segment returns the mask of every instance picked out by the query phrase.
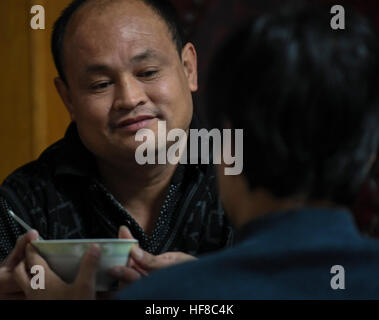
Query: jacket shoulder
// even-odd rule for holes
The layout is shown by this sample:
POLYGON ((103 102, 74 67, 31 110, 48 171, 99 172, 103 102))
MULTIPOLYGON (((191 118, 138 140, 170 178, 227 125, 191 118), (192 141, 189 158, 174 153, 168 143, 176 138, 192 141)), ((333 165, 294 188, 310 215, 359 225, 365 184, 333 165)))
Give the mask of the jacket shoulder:
POLYGON ((43 151, 39 158, 26 164, 25 164, 14 171, 4 180, 2 185, 9 188, 27 186, 32 186, 39 183, 43 183, 47 179, 49 179, 53 176, 55 168, 55 160, 59 151, 63 145, 63 140, 58 141, 43 151))

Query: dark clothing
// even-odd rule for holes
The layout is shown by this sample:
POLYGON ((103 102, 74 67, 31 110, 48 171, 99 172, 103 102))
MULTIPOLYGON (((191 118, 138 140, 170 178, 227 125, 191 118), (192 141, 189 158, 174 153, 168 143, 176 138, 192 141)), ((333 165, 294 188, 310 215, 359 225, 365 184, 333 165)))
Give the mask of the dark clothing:
MULTIPOLYGON (((379 239, 379 160, 377 160, 375 165, 371 173, 365 182, 362 187, 358 198, 354 206, 354 211, 357 223, 362 233, 364 233, 372 237, 379 239)), ((379 159, 379 153, 376 158, 379 159)))
POLYGON ((197 255, 222 248, 231 244, 233 233, 226 219, 216 192, 215 172, 211 165, 179 165, 174 174, 158 219, 151 235, 147 235, 133 218, 105 187, 99 177, 94 157, 83 145, 78 135, 76 127, 73 123, 67 131, 65 137, 44 151, 38 159, 18 169, 7 178, 0 189, 0 261, 4 259, 13 247, 18 236, 26 232, 7 215, 7 208, 11 207, 13 211, 39 232, 44 239, 117 238, 119 226, 124 225, 128 226, 134 237, 138 239, 142 248, 154 254, 170 251, 182 251, 193 255, 197 255))
POLYGON ((357 229, 349 212, 322 208, 314 208, 275 213, 248 223, 238 234, 238 243, 235 247, 201 258, 197 261, 187 263, 154 272, 147 278, 126 288, 118 297, 124 299, 299 299, 379 299, 379 279, 378 275, 379 257, 379 241, 363 237, 357 229), (333 290, 331 284, 343 285, 341 269, 331 273, 333 266, 343 266, 345 274, 345 289, 333 290))

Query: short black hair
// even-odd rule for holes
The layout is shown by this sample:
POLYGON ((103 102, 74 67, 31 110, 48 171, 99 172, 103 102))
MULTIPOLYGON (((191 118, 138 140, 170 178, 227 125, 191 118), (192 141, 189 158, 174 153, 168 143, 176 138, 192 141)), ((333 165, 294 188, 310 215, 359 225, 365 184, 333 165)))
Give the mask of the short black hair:
MULTIPOLYGON (((67 84, 67 83, 63 68, 63 45, 67 26, 75 13, 86 3, 93 1, 99 1, 97 0, 74 0, 64 9, 54 25, 51 43, 51 48, 56 68, 61 79, 67 84)), ((181 58, 181 53, 183 46, 183 32, 181 27, 176 9, 170 0, 140 0, 152 8, 154 12, 164 20, 168 27, 168 28, 172 35, 173 41, 177 49, 179 55, 181 58)))
POLYGON ((213 120, 212 126, 222 127, 227 119, 234 128, 244 129, 244 174, 252 189, 263 188, 280 198, 304 194, 310 200, 325 200, 344 205, 351 204, 369 170, 370 157, 378 151, 379 119, 378 115, 379 87, 379 39, 372 24, 346 6, 346 30, 333 30, 330 25, 331 17, 329 5, 297 3, 282 7, 274 12, 266 12, 250 21, 221 48, 214 60, 209 76, 207 92, 208 118, 213 120))

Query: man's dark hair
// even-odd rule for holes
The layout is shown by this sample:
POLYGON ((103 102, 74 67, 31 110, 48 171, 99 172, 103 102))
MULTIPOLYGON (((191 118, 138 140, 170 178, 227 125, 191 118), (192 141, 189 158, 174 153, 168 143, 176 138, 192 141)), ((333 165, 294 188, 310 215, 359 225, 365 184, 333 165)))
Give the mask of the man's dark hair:
POLYGON ((346 6, 346 30, 333 30, 330 25, 331 17, 329 6, 297 4, 282 8, 275 12, 266 13, 258 17, 230 39, 217 54, 209 76, 207 101, 213 125, 220 127, 229 119, 233 128, 244 128, 244 173, 252 189, 264 188, 277 197, 304 195, 310 200, 328 200, 339 204, 350 205, 369 169, 370 158, 377 152, 378 144, 379 58, 379 43, 377 34, 367 20, 346 6))
MULTIPOLYGON (((99 1, 97 0, 73 0, 62 12, 60 16, 55 23, 52 35, 51 47, 54 60, 60 78, 67 84, 66 78, 64 73, 63 60, 63 45, 67 26, 75 13, 85 4, 91 1, 99 1)), ((169 0, 140 0, 146 4, 165 21, 171 34, 179 55, 181 58, 181 53, 183 45, 183 36, 176 9, 169 0)))

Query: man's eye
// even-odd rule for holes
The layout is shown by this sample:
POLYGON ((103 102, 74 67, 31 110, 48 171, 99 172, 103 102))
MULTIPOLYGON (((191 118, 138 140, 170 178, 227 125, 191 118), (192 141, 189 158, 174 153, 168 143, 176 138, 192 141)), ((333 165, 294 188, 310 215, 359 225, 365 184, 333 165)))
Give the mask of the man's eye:
POLYGON ((150 71, 140 72, 138 75, 138 77, 145 78, 151 78, 157 75, 158 73, 158 71, 156 70, 148 70, 150 71))
POLYGON ((93 90, 98 90, 105 89, 112 84, 110 83, 112 82, 100 82, 102 83, 97 83, 91 86, 90 88, 93 90))

